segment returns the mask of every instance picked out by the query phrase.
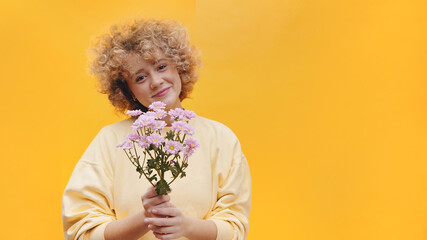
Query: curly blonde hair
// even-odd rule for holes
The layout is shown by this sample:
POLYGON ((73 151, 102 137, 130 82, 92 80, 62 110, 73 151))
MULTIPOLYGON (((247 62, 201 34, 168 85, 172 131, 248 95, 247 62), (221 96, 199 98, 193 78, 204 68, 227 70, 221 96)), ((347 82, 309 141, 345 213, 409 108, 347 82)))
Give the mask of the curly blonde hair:
POLYGON ((93 54, 89 72, 99 80, 98 88, 101 93, 107 94, 110 101, 117 111, 123 113, 127 110, 141 109, 146 111, 146 107, 134 99, 126 81, 130 74, 125 68, 126 58, 131 53, 138 53, 147 60, 154 61, 158 58, 160 53, 164 54, 167 58, 173 61, 181 78, 182 88, 179 97, 181 101, 189 96, 198 77, 197 70, 200 65, 199 54, 195 47, 190 44, 188 35, 185 28, 179 23, 171 20, 167 21, 148 19, 133 20, 130 24, 116 24, 111 26, 109 33, 98 36, 89 52, 93 54))

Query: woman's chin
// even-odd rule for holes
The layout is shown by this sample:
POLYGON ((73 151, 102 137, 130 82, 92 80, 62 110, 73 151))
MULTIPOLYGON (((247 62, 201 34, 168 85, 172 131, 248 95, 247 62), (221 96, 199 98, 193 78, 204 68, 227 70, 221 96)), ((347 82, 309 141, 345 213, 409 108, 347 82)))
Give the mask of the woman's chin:
POLYGON ((177 101, 164 102, 166 105, 166 109, 168 110, 178 108, 182 108, 181 103, 178 99, 177 101))

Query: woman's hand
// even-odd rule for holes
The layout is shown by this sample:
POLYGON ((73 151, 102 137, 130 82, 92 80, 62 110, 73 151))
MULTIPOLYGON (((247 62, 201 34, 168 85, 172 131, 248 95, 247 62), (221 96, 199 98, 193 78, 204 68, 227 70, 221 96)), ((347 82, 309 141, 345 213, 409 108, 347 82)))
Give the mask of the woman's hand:
POLYGON ((180 209, 170 201, 170 196, 166 195, 157 195, 154 187, 150 187, 142 197, 142 200, 145 211, 144 225, 147 226, 147 229, 152 231, 156 238, 164 240, 175 239, 183 236, 189 239, 194 239, 215 240, 217 235, 217 229, 215 223, 210 220, 204 220, 186 216, 182 213, 180 209))
POLYGON ((151 186, 151 187, 147 189, 146 193, 141 196, 141 200, 145 211, 145 217, 154 217, 157 215, 153 215, 153 209, 156 208, 164 208, 172 206, 172 203, 170 203, 170 196, 166 195, 158 195, 153 186, 151 186))
POLYGON ((149 217, 144 220, 147 225, 148 223, 148 229, 152 230, 154 235, 159 239, 166 240, 171 239, 175 239, 187 235, 189 224, 190 219, 183 215, 181 211, 172 203, 169 202, 169 206, 164 207, 160 207, 156 206, 156 208, 152 209, 153 217, 149 217))

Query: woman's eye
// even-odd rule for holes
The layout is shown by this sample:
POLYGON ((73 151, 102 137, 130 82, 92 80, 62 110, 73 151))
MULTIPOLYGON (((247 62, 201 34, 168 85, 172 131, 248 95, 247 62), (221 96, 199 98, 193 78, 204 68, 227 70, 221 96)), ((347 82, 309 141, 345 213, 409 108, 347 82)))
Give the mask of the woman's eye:
POLYGON ((136 82, 142 81, 145 80, 146 76, 139 76, 136 80, 136 82))
POLYGON ((161 65, 157 68, 160 70, 162 70, 166 68, 166 65, 161 65))

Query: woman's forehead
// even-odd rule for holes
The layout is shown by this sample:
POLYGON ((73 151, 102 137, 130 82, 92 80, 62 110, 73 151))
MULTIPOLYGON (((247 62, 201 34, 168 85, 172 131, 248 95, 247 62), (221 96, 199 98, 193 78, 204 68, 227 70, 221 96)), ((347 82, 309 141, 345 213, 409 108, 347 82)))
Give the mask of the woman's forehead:
POLYGON ((144 54, 132 52, 133 53, 130 53, 126 56, 124 65, 127 70, 132 74, 134 74, 139 70, 140 70, 142 66, 147 65, 153 65, 163 60, 168 60, 168 58, 162 53, 161 52, 157 54, 144 54))

